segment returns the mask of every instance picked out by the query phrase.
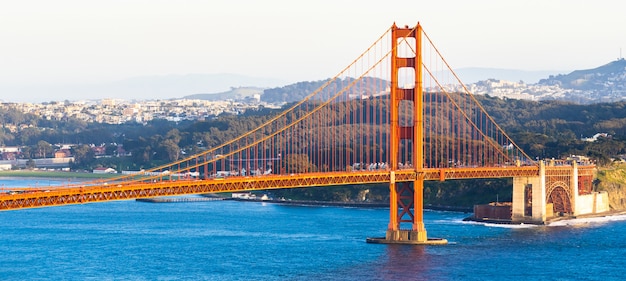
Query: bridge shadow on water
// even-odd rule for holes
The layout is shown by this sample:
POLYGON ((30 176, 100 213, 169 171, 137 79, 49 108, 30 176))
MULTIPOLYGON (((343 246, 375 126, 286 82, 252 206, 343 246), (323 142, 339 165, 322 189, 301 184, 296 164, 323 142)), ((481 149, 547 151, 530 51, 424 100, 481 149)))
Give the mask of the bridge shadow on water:
POLYGON ((349 270, 344 276, 348 276, 347 280, 435 280, 440 278, 436 272, 440 265, 437 264, 438 257, 430 252, 428 248, 433 246, 411 245, 397 245, 389 244, 387 245, 369 245, 376 247, 385 247, 376 261, 367 264, 363 264, 355 268, 349 270))
POLYGON ((428 276, 433 265, 432 256, 428 254, 426 246, 404 245, 386 245, 387 247, 385 252, 386 258, 381 264, 377 265, 376 271, 375 273, 379 278, 387 280, 403 280, 430 279, 428 276))

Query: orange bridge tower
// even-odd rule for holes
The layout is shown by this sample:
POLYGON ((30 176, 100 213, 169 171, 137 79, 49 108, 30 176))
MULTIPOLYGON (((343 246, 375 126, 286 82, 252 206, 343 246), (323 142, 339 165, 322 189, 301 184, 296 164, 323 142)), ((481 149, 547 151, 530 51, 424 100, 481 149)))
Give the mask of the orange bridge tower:
POLYGON ((414 27, 399 28, 394 24, 392 28, 392 34, 390 102, 390 182, 390 219, 385 238, 368 238, 367 242, 374 243, 405 244, 447 244, 446 239, 428 239, 423 219, 424 157, 424 127, 422 53, 421 43, 422 29, 419 23, 414 27), (412 182, 396 182, 394 174, 398 169, 414 169, 416 177, 412 182), (412 116, 406 116, 406 112, 412 112, 412 116), (402 151, 401 147, 409 148, 402 151))

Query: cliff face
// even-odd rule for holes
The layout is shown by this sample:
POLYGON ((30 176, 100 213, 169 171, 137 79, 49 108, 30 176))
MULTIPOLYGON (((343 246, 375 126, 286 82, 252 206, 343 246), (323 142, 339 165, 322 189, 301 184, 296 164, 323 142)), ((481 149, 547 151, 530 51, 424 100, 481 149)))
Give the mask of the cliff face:
POLYGON ((626 165, 623 164, 599 169, 597 179, 597 191, 607 191, 609 195, 609 202, 611 210, 620 211, 626 211, 626 165))

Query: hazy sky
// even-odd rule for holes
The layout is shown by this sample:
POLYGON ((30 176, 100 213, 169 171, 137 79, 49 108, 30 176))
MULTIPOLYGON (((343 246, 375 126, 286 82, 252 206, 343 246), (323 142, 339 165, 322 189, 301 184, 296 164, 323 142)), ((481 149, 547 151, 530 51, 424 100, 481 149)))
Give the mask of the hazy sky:
MULTIPOLYGON (((291 82, 317 80, 331 77, 348 64, 377 38, 394 22, 400 25, 413 25, 419 21, 453 68, 474 67, 488 67, 527 70, 569 70, 593 68, 620 57, 620 46, 626 52, 626 1, 538 0, 511 1, 493 0, 384 1, 362 0, 352 1, 332 0, 298 1, 278 0, 250 1, 242 0, 165 1, 153 0, 54 0, 0 1, 0 99, 11 100, 11 86, 20 85, 72 84, 97 83, 140 76, 229 73, 274 78, 291 82)), ((40 90, 31 96, 51 94, 40 90)), ((17 95, 29 95, 28 91, 20 91, 17 95)))

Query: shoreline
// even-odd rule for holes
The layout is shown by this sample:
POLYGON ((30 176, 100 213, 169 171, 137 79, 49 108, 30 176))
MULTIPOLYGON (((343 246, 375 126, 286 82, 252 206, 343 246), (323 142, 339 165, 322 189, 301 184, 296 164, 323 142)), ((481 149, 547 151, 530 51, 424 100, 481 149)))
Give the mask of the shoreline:
POLYGON ((594 214, 586 214, 574 216, 575 215, 567 216, 560 216, 548 218, 544 222, 528 221, 515 221, 503 219, 477 219, 472 216, 464 218, 463 221, 468 221, 480 223, 498 224, 515 225, 521 225, 525 224, 532 225, 542 225, 546 226, 559 221, 567 221, 579 219, 592 218, 598 218, 609 217, 613 216, 626 215, 626 210, 613 210, 594 214))
POLYGON ((42 171, 20 170, 12 170, 8 171, 0 171, 0 178, 40 178, 61 179, 65 178, 88 179, 99 179, 112 178, 120 176, 120 174, 98 174, 78 172, 49 171, 42 171))
MULTIPOLYGON (((253 199, 225 198, 229 200, 245 202, 264 202, 288 205, 309 206, 327 206, 346 207, 369 208, 389 208, 389 203, 380 203, 358 202, 350 202, 328 201, 304 200, 285 200, 271 199, 269 200, 253 199)), ((425 204, 424 207, 425 210, 442 211, 458 212, 467 213, 473 213, 473 208, 467 207, 449 206, 425 204)))

